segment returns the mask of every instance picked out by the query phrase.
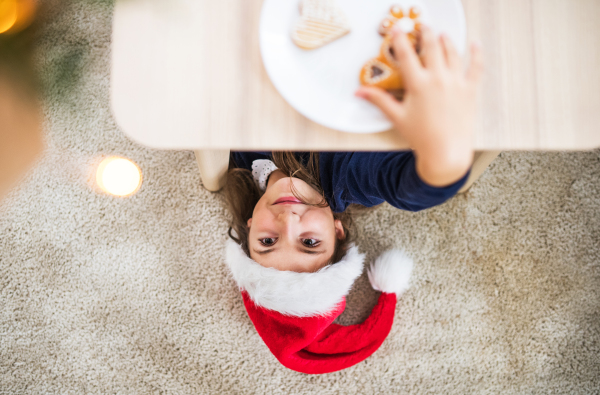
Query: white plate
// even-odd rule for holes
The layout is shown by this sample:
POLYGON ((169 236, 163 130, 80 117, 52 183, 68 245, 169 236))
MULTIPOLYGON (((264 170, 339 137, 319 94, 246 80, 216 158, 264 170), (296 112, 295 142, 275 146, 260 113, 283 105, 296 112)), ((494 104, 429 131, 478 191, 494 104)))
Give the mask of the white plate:
POLYGON ((351 32, 342 38, 315 50, 303 50, 296 46, 291 39, 291 32, 299 17, 299 0, 264 0, 260 24, 260 47, 264 65, 275 87, 289 104, 306 117, 329 128, 352 133, 374 133, 391 129, 391 124, 379 109, 367 102, 354 96, 354 92, 359 88, 359 73, 364 64, 370 59, 378 55, 382 40, 377 31, 380 23, 387 15, 391 6, 397 3, 407 9, 414 4, 423 10, 422 21, 431 27, 435 32, 448 34, 461 54, 466 50, 466 28, 464 12, 460 0, 336 0, 350 20, 351 32))

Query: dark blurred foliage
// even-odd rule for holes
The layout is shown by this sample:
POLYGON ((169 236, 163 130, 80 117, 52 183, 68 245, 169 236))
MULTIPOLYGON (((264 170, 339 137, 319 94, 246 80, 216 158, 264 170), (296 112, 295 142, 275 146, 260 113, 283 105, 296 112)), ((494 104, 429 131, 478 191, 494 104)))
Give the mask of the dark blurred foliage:
POLYGON ((29 26, 18 32, 8 32, 0 34, 0 72, 5 74, 22 88, 24 93, 35 94, 40 98, 46 96, 49 90, 60 93, 65 93, 76 84, 81 74, 85 56, 88 50, 88 42, 74 43, 70 45, 62 45, 60 49, 42 62, 39 58, 46 58, 45 54, 39 55, 41 50, 49 52, 48 43, 44 41, 48 31, 54 29, 53 22, 62 15, 68 12, 70 7, 83 4, 94 7, 112 8, 114 0, 39 0, 34 20, 29 26))
POLYGON ((36 16, 36 18, 31 25, 20 31, 15 33, 11 32, 7 32, 0 34, 0 73, 8 76, 10 80, 16 83, 29 93, 39 91, 40 87, 36 72, 34 68, 33 58, 36 36, 41 19, 36 16))

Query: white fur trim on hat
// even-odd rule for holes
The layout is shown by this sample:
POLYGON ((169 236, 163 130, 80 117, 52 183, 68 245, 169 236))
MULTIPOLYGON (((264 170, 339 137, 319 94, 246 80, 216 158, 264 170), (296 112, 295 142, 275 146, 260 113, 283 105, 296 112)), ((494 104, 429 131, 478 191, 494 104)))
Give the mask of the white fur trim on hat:
POLYGON ((368 270, 368 277, 371 284, 374 289, 385 293, 394 293, 399 296, 403 292, 409 287, 409 282, 413 267, 413 261, 405 252, 398 250, 390 250, 383 254, 373 262, 368 270))
POLYGON ((284 315, 301 317, 326 315, 347 295, 356 279, 362 274, 363 268, 364 254, 360 254, 355 246, 351 246, 342 260, 335 264, 327 266, 314 273, 300 273, 289 271, 280 271, 276 269, 264 267, 247 256, 239 245, 232 240, 228 240, 226 248, 226 261, 239 288, 245 290, 255 304, 264 308, 276 311, 284 315))

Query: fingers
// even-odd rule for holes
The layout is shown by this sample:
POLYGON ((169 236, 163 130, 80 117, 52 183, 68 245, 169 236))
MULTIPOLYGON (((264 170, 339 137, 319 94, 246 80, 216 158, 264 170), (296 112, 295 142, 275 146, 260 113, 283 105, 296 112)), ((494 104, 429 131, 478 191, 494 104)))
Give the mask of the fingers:
POLYGON ((422 67, 419 59, 414 48, 413 47, 406 34, 397 26, 393 31, 392 43, 395 53, 395 57, 398 63, 398 67, 401 73, 404 77, 405 81, 408 86, 419 77, 422 67))
POLYGON ((404 106, 399 102, 388 92, 382 89, 374 87, 361 87, 356 93, 357 96, 367 100, 382 110, 387 117, 391 121, 395 124, 399 124, 404 116, 404 106))
POLYGON ((439 40, 437 40, 435 35, 431 29, 425 26, 422 29, 422 35, 423 61, 427 69, 442 69, 445 63, 444 56, 439 40))
POLYGON ((446 35, 442 33, 441 38, 442 47, 446 63, 450 70, 457 73, 461 73, 461 59, 455 47, 450 38, 446 35))
POLYGON ((480 81, 483 70, 483 58, 479 44, 471 44, 471 58, 469 67, 467 71, 466 78, 472 83, 476 84, 480 81))

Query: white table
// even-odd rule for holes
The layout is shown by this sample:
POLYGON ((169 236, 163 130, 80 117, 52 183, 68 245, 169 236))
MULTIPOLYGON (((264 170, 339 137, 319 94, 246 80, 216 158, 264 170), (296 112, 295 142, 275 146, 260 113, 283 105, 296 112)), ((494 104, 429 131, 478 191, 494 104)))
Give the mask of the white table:
MULTIPOLYGON (((219 189, 223 182, 229 150, 388 150, 407 149, 407 144, 392 131, 367 135, 348 134, 325 128, 306 119, 287 104, 273 87, 261 62, 258 41, 258 26, 262 0, 116 0, 113 27, 111 91, 112 106, 117 122, 128 136, 146 146, 165 149, 188 149, 196 151, 205 186, 213 191, 219 189)), ((464 0, 469 38, 482 41, 486 66, 475 138, 476 160, 470 185, 501 150, 585 150, 600 147, 600 0, 464 0)))

